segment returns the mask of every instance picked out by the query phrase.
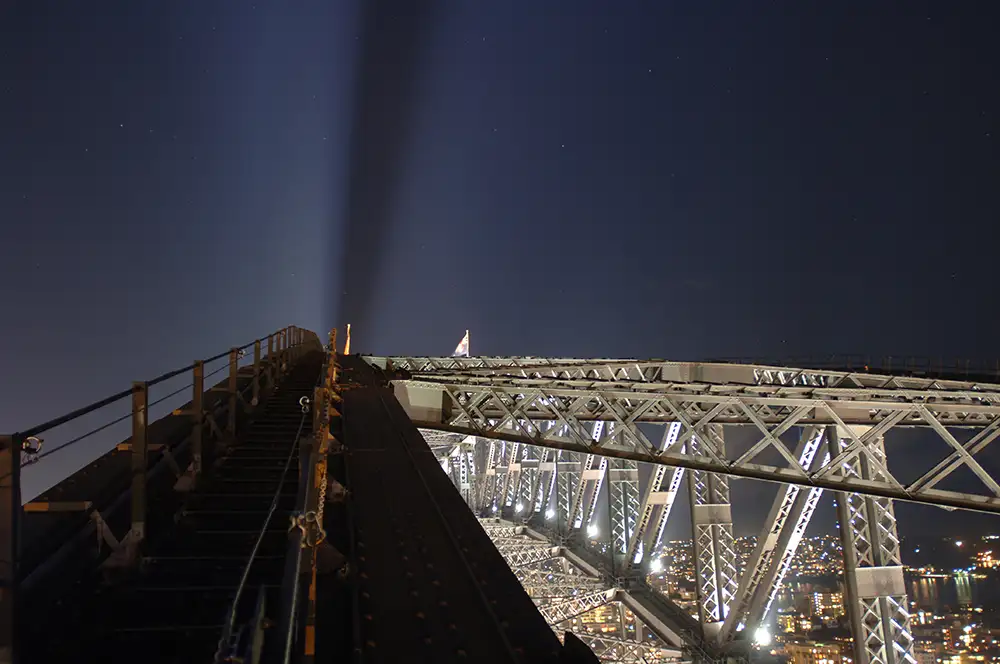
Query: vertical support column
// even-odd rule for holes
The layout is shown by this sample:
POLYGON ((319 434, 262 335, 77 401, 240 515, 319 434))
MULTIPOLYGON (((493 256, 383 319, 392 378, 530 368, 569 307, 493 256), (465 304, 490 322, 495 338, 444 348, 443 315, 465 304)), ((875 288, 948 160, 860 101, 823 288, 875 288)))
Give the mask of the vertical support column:
MULTIPOLYGON (((738 576, 734 542, 728 476, 692 470, 689 475, 696 570, 700 620, 707 638, 717 638, 737 590, 738 576)), ((719 458, 724 458, 724 442, 722 426, 710 425, 703 430, 703 434, 691 438, 688 448, 695 454, 708 456, 707 449, 712 449, 719 458)))
POLYGON ((231 348, 229 355, 228 403, 227 422, 227 432, 230 444, 234 441, 236 436, 237 405, 238 393, 238 348, 231 348))
POLYGON ((516 442, 512 444, 510 457, 508 460, 507 470, 504 483, 504 491, 503 502, 501 505, 501 510, 505 507, 512 507, 518 494, 521 476, 521 460, 523 453, 520 443, 516 442))
POLYGON ((126 547, 126 557, 130 565, 137 561, 139 547, 145 536, 147 497, 147 472, 148 460, 147 456, 148 408, 148 385, 144 382, 134 382, 133 387, 132 409, 131 464, 132 477, 131 498, 131 526, 126 547))
MULTIPOLYGON (((839 492, 837 496, 837 511, 844 553, 846 595, 855 646, 855 663, 860 664, 899 664, 912 661, 913 640, 895 516, 892 499, 839 492)), ((863 441, 863 451, 843 463, 840 474, 865 480, 885 481, 885 454, 883 437, 865 437, 870 427, 853 426, 850 430, 863 441)), ((836 459, 844 448, 842 440, 851 434, 837 426, 828 426, 827 434, 831 457, 836 459)))
POLYGON ((21 443, 19 438, 12 436, 0 436, 0 664, 12 664, 15 659, 16 622, 18 594, 19 523, 21 511, 20 488, 20 459, 21 443))
POLYGON ((253 372, 252 385, 252 395, 251 406, 255 408, 258 406, 260 394, 260 378, 261 356, 261 344, 259 339, 254 342, 253 372))
POLYGON ((203 397, 204 393, 204 363, 201 359, 194 362, 193 373, 192 416, 192 459, 194 475, 196 480, 200 477, 204 467, 203 435, 204 415, 203 397))
POLYGON ((479 493, 477 499, 478 508, 480 514, 492 514, 492 510, 494 506, 493 498, 495 494, 497 481, 496 468, 500 443, 494 440, 483 441, 478 444, 487 446, 486 462, 485 462, 482 475, 483 478, 479 486, 479 493))
POLYGON ((567 451, 559 451, 556 472, 556 501, 555 516, 557 529, 563 537, 568 536, 572 529, 572 516, 573 500, 580 482, 583 461, 578 453, 567 451))
POLYGON ((635 528, 639 508, 638 497, 638 463, 633 460, 614 459, 610 463, 609 476, 610 474, 611 509, 612 519, 610 535, 613 553, 617 556, 625 554, 635 528))

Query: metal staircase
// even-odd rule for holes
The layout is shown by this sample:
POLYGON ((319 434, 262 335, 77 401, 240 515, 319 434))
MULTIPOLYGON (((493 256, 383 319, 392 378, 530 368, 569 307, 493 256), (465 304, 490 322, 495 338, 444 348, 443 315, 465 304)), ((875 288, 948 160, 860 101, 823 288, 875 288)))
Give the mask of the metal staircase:
POLYGON ((123 578, 110 578, 105 569, 99 578, 90 580, 94 593, 79 593, 80 599, 69 611, 64 638, 36 643, 32 657, 24 661, 69 661, 109 664, 140 661, 165 664, 212 661, 217 651, 225 651, 235 642, 246 644, 254 627, 264 628, 263 615, 277 616, 281 601, 280 590, 288 548, 289 517, 296 508, 299 479, 299 438, 311 432, 311 418, 299 401, 313 394, 324 356, 316 352, 295 365, 235 442, 221 450, 217 461, 174 514, 174 521, 146 540, 140 566, 123 578))

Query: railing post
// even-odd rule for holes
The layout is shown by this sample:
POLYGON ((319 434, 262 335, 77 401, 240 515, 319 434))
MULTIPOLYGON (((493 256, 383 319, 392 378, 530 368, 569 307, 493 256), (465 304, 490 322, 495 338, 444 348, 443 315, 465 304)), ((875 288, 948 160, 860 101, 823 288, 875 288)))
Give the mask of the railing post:
POLYGON ((298 357, 299 349, 297 343, 297 329, 294 325, 289 327, 290 345, 291 351, 290 356, 293 363, 298 357))
POLYGON ((262 347, 259 339, 254 342, 253 376, 252 391, 252 396, 251 405, 256 408, 259 404, 260 388, 260 380, 261 348, 262 347))
POLYGON ((204 386, 204 363, 201 359, 194 362, 193 373, 192 416, 192 457, 195 480, 197 482, 201 475, 203 468, 203 436, 204 414, 203 402, 204 386))
POLYGON ((238 389, 238 356, 239 352, 237 348, 232 348, 229 354, 228 407, 227 432, 231 441, 235 439, 236 435, 236 424, 238 389))
POLYGON ((273 387, 276 381, 275 376, 275 343, 274 334, 268 334, 267 371, 269 389, 273 387))
POLYGON ((137 560, 139 544, 144 541, 147 499, 146 475, 148 463, 147 458, 148 406, 148 385, 144 382, 133 382, 132 413, 131 465, 132 475, 131 502, 131 528, 128 535, 128 543, 126 547, 127 562, 131 564, 137 560))
POLYGON ((276 352, 277 372, 277 377, 279 381, 283 373, 282 369, 285 359, 284 355, 285 341, 284 330, 279 330, 277 334, 276 344, 277 344, 276 352))
POLYGON ((15 661, 16 607, 18 592, 19 525, 21 508, 20 493, 20 441, 12 436, 0 436, 0 664, 11 664, 15 661))

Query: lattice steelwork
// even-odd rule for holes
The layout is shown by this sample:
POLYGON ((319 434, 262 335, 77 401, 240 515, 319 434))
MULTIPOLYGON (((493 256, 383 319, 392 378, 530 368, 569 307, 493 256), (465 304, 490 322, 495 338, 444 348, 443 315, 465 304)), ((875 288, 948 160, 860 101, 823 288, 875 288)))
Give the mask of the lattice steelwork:
POLYGON ((639 509, 638 476, 638 463, 630 460, 616 460, 611 460, 610 469, 610 501, 612 532, 611 537, 615 552, 622 554, 626 553, 629 542, 635 528, 636 519, 639 509))
MULTIPOLYGON (((746 624, 756 625, 762 623, 768 612, 822 493, 822 489, 812 489, 807 492, 794 485, 788 485, 779 490, 767 520, 767 530, 758 539, 757 544, 741 575, 738 590, 733 602, 732 609, 723 626, 720 640, 724 641, 733 638, 735 632, 744 628, 746 624)), ((823 431, 808 426, 802 430, 797 452, 801 464, 807 468, 811 467, 824 441, 823 431)))
POLYGON ((594 651, 600 661, 628 664, 681 662, 683 653, 675 646, 670 646, 653 636, 638 618, 622 604, 621 597, 623 592, 573 564, 566 549, 553 545, 525 527, 495 519, 483 519, 483 526, 548 623, 560 638, 570 630, 594 651), (615 633, 593 633, 583 627, 588 624, 596 624, 615 633), (593 615, 600 609, 607 609, 605 616, 593 615))
MULTIPOLYGON (((762 366, 647 361, 522 358, 371 358, 372 363, 407 368, 413 379, 398 382, 395 389, 406 391, 411 417, 421 427, 481 437, 482 476, 479 509, 505 506, 511 459, 522 459, 516 473, 535 475, 517 494, 526 506, 523 518, 543 518, 561 543, 583 528, 589 538, 598 537, 593 517, 601 495, 607 498, 611 529, 598 535, 625 560, 625 574, 644 574, 644 562, 659 542, 682 478, 689 477, 702 633, 683 627, 683 617, 670 608, 673 621, 658 622, 660 634, 675 635, 703 659, 709 643, 725 644, 764 620, 824 490, 834 490, 845 551, 846 602, 856 640, 857 664, 902 664, 914 661, 892 498, 1000 513, 1000 485, 974 458, 1000 435, 1000 385, 928 378, 762 366), (736 572, 730 510, 729 475, 783 482, 743 577, 736 572), (885 435, 903 426, 933 430, 948 451, 914 481, 904 481, 888 470, 885 435), (945 480, 966 467, 982 482, 978 493, 939 488, 945 480), (760 433, 757 441, 745 447, 725 445, 724 426, 746 426, 760 433), (632 477, 640 461, 654 464, 644 489, 632 477), (960 444, 950 427, 974 428, 973 435, 960 444), (653 425, 665 426, 659 446, 652 443, 649 434, 653 425), (782 439, 800 433, 797 446, 782 439)), ((565 564, 568 549, 546 543, 507 547, 507 558, 528 585, 539 581, 527 568, 565 564)), ((577 579, 557 573, 545 577, 554 588, 544 602, 554 617, 575 604, 557 602, 577 579)), ((580 579, 575 598, 599 601, 602 589, 580 579)))
MULTIPOLYGON (((843 539, 849 614, 855 639, 855 658, 862 664, 909 664, 915 662, 912 652, 913 644, 897 528, 892 501, 884 498, 843 493, 838 501, 838 515, 843 539)), ((885 465, 884 441, 876 437, 868 443, 869 456, 854 456, 843 461, 839 472, 856 477, 877 479, 885 465), (879 463, 869 464, 868 459, 876 459, 879 463)), ((850 445, 845 439, 851 433, 862 433, 828 426, 827 434, 831 450, 837 456, 843 456, 843 450, 850 445)))
MULTIPOLYGON (((738 585, 738 573, 735 566, 736 558, 730 503, 729 479, 723 475, 694 471, 689 477, 694 535, 694 548, 699 596, 701 622, 708 631, 720 628, 728 613, 738 585)), ((692 437, 688 444, 693 453, 708 456, 724 456, 724 443, 721 427, 711 427, 706 438, 692 437)))
MULTIPOLYGON (((435 408, 412 413, 419 426, 595 454, 589 421, 606 421, 618 427, 614 436, 602 436, 598 445, 604 455, 773 481, 1000 513, 1000 485, 974 458, 1000 435, 1000 385, 933 379, 743 365, 618 361, 540 360, 506 360, 499 358, 393 358, 395 364, 416 372, 413 380, 401 382, 400 388, 413 392, 409 403, 436 402, 435 408), (951 451, 915 481, 905 483, 884 468, 867 480, 836 472, 839 458, 813 473, 804 468, 778 437, 796 426, 870 426, 863 436, 854 436, 844 455, 865 457, 870 465, 879 465, 868 450, 867 439, 883 437, 895 427, 925 427, 936 432, 951 451), (709 425, 750 425, 763 434, 758 444, 734 458, 701 457, 682 450, 685 442, 696 434, 704 436, 709 425), (669 450, 657 450, 639 426, 643 423, 681 423, 684 430, 669 450), (939 489, 941 482, 964 466, 972 470, 987 491, 976 493, 939 489), (971 427, 979 430, 969 441, 961 444, 946 427, 971 427), (759 462, 756 458, 769 449, 780 453, 781 464, 759 462)), ((386 364, 386 358, 372 358, 372 362, 386 364)))
POLYGON ((581 468, 580 455, 569 451, 559 450, 559 460, 556 470, 556 505, 555 512, 552 516, 560 529, 571 523, 572 517, 571 511, 575 494, 575 488, 580 484, 581 468))
MULTIPOLYGON (((658 465, 653 468, 653 473, 639 509, 636 528, 631 537, 626 554, 626 569, 630 570, 636 565, 641 563, 647 552, 652 551, 659 545, 665 526, 684 475, 684 469, 678 467, 671 470, 668 466, 658 465), (670 479, 665 492, 663 484, 669 473, 670 479)), ((675 423, 665 428, 660 450, 667 449, 676 439, 680 431, 680 423, 675 423)))

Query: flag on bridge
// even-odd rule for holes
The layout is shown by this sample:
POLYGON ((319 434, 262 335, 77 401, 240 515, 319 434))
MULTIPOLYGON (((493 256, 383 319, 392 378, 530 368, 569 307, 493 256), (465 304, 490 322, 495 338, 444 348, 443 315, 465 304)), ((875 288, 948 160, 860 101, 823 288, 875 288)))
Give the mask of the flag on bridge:
POLYGON ((470 339, 469 331, 467 330, 464 336, 456 348, 452 355, 454 357, 469 357, 470 339))

